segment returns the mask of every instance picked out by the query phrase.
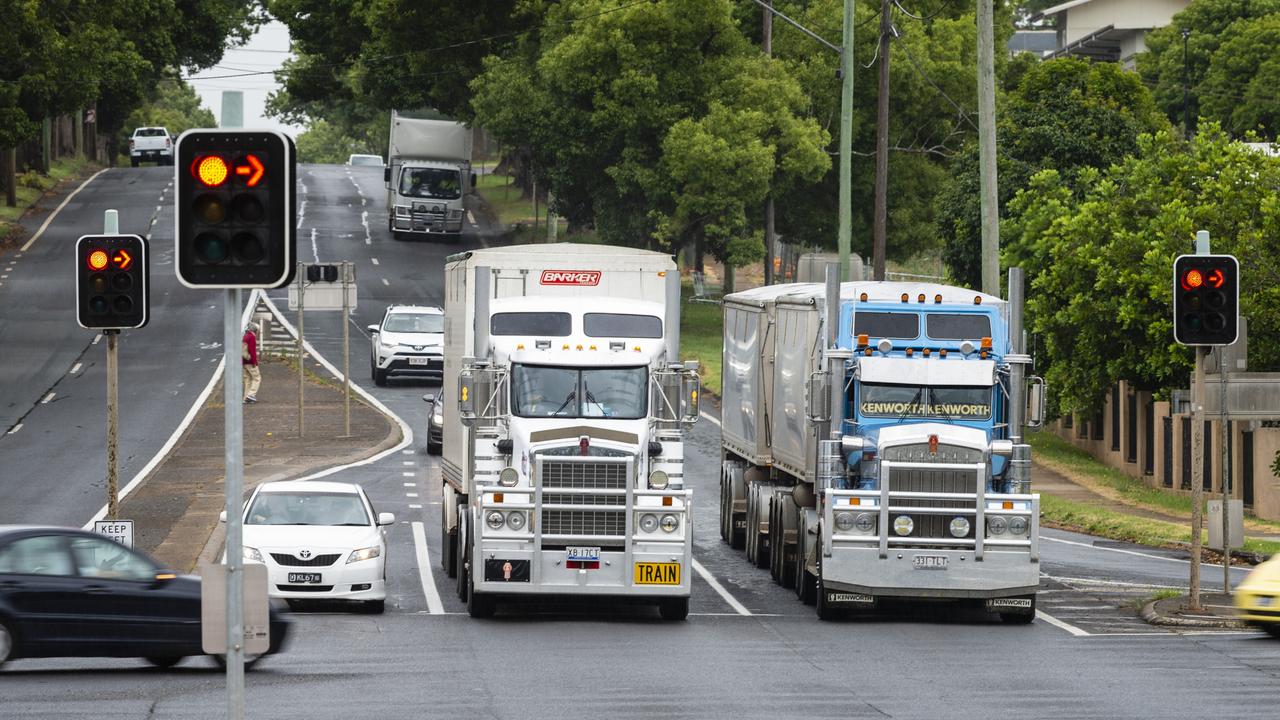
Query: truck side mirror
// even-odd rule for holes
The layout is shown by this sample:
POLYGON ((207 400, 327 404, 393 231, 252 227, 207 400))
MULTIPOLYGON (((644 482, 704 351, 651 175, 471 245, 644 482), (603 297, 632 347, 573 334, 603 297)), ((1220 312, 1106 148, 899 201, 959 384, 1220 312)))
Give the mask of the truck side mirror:
POLYGON ((829 377, 826 371, 820 370, 810 373, 807 384, 807 414, 810 422, 824 422, 829 419, 831 410, 830 406, 829 377))
POLYGON ((384 184, 390 185, 391 180, 391 166, 384 166, 384 184))
POLYGON ((470 186, 474 192, 474 190, 477 184, 477 176, 475 173, 471 173, 470 178, 470 186))
POLYGON ((459 378, 458 390, 457 394, 458 400, 458 407, 461 418, 464 425, 470 426, 475 418, 474 383, 473 376, 469 373, 462 373, 459 378))
POLYGON ((1046 384, 1042 377, 1035 376, 1028 377, 1026 425, 1030 428, 1041 428, 1044 422, 1046 409, 1046 384))
POLYGON ((700 415, 700 394, 701 384, 697 369, 698 364, 694 363, 692 368, 687 369, 682 375, 681 382, 681 413, 682 421, 689 423, 696 422, 700 415))

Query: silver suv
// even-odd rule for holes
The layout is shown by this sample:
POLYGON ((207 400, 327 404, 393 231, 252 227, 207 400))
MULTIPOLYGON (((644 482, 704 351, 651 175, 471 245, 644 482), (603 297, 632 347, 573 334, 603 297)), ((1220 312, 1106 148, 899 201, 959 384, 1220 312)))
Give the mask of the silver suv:
POLYGON ((437 307, 406 305, 392 305, 387 308, 380 324, 367 326, 371 336, 371 376, 376 385, 384 387, 391 376, 415 377, 438 382, 443 380, 443 310, 437 307))

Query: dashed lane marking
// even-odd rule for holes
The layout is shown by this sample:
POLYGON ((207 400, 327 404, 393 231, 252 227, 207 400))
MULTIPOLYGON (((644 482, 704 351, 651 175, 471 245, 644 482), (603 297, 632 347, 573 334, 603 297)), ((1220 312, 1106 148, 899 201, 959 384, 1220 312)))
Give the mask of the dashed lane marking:
POLYGON ((729 606, 735 610, 737 614, 747 616, 752 614, 749 610, 730 594, 708 570, 695 558, 692 561, 692 568, 714 589, 729 606))
POLYGON ((419 494, 415 492, 407 492, 406 497, 412 498, 416 498, 420 495, 419 494))
POLYGON ((444 610, 441 600, 435 585, 428 553, 423 522, 413 522, 411 526, 414 540, 417 562, 421 581, 428 608, 428 612, 432 614, 442 614, 444 610))
POLYGON ((16 433, 23 427, 23 423, 18 423, 9 430, 6 434, 11 435, 16 433))
POLYGON ((99 334, 94 336, 94 338, 91 344, 94 345, 98 345, 101 340, 103 336, 103 335, 99 334))
POLYGON ((406 450, 402 450, 402 454, 408 455, 412 455, 415 451, 411 449, 404 449, 406 450))
POLYGON ((56 394, 55 392, 49 392, 45 397, 41 399, 40 404, 47 404, 52 401, 56 394))
POLYGON ((721 422, 716 418, 710 415, 704 411, 700 411, 700 417, 704 418, 713 424, 717 427, 721 427, 721 422))
POLYGON ((311 244, 315 263, 321 262, 318 255, 317 237, 318 231, 316 228, 312 228, 311 233, 311 244))
POLYGON ((417 473, 413 472, 403 472, 402 475, 404 477, 415 477, 417 473))
POLYGON ((389 286, 390 284, 388 280, 386 278, 382 278, 382 282, 384 285, 385 286, 389 286))
POLYGON ((74 364, 69 373, 73 375, 79 372, 82 366, 82 363, 78 362, 74 364))
POLYGON ((108 169, 104 168, 88 178, 66 197, 48 217, 33 236, 21 247, 21 252, 27 251, 43 234, 62 209, 82 190, 90 183, 108 169))
POLYGON ((376 266, 380 264, 378 258, 374 257, 375 258, 371 258, 371 260, 372 264, 376 266))
POLYGON ((402 461, 403 466, 414 466, 416 465, 416 461, 402 461))
POLYGON ((402 484, 405 487, 417 487, 417 484, 413 482, 407 482, 402 484))
POLYGON ((1078 627, 1049 615, 1041 610, 1036 610, 1035 617, 1047 623, 1065 631, 1074 636, 1080 637, 1093 635, 1092 634, 1078 627))

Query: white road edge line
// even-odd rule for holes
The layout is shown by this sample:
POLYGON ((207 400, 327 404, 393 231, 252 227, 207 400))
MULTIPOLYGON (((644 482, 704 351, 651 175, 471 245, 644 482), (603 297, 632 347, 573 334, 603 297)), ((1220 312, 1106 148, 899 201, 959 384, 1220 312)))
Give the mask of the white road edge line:
POLYGON ((15 434, 23 427, 23 423, 18 423, 9 430, 6 434, 11 435, 15 434))
POLYGON ((717 427, 721 427, 721 422, 717 419, 704 411, 700 411, 700 417, 705 419, 712 423, 717 427))
POLYGON ((1082 629, 1049 615, 1041 610, 1036 609, 1035 617, 1049 624, 1064 630, 1070 634, 1078 637, 1091 636, 1092 634, 1082 629))
MULTIPOLYGON (((1168 557, 1119 548, 1101 547, 1092 544, 1041 535, 1041 540, 1044 540, 1102 551, 1112 552, 1190 565, 1190 560, 1185 559, 1168 557)), ((1202 567, 1212 567, 1221 568, 1222 564, 1202 563, 1202 567)), ((1232 570, 1244 572, 1252 569, 1232 566, 1232 570)))
POLYGON ((738 615, 749 616, 753 614, 726 590, 719 582, 695 557, 692 561, 693 569, 722 597, 729 606, 735 610, 738 615))
POLYGON ((104 168, 88 178, 65 198, 51 214, 47 217, 45 221, 33 236, 21 247, 20 251, 25 253, 42 235, 61 210, 85 187, 100 175, 107 171, 110 168, 104 168))
MULTIPOLYGON (((167 456, 179 439, 194 420, 198 412, 202 408, 221 377, 226 357, 219 360, 206 386, 197 397, 185 416, 162 446, 147 463, 118 493, 118 500, 124 500, 167 456)), ((253 310, 256 305, 256 298, 263 294, 258 290, 254 290, 250 295, 241 319, 242 325, 248 323, 253 310)), ((96 521, 105 518, 108 506, 104 505, 81 529, 91 530, 96 521)))
MULTIPOLYGON (((401 429, 402 439, 400 443, 373 456, 359 461, 329 468, 297 479, 301 481, 316 479, 334 474, 353 467, 358 467, 375 463, 412 445, 414 436, 410 426, 388 407, 353 380, 350 384, 353 391, 360 395, 365 401, 395 421, 401 429)), ((297 330, 281 312, 269 296, 264 293, 259 296, 280 323, 292 337, 297 338, 297 330)), ((308 340, 304 343, 306 351, 338 380, 343 380, 342 372, 316 350, 308 340)))
POLYGON ((444 610, 441 600, 435 585, 429 558, 423 523, 416 521, 411 524, 414 541, 417 561, 420 577, 428 608, 429 614, 443 614, 444 610))

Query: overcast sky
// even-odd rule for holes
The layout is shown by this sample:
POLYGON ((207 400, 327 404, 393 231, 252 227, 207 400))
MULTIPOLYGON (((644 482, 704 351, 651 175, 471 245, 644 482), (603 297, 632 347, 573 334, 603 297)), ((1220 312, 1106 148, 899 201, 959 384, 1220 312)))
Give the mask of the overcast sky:
POLYGON ((220 63, 187 79, 217 119, 221 120, 222 93, 226 90, 239 90, 244 92, 244 127, 249 128, 281 129, 296 137, 304 128, 285 125, 273 118, 266 117, 264 111, 267 95, 278 87, 273 74, 248 75, 247 73, 262 73, 279 68, 290 56, 290 41, 288 29, 284 24, 273 20, 261 28, 244 47, 228 49, 220 63))

